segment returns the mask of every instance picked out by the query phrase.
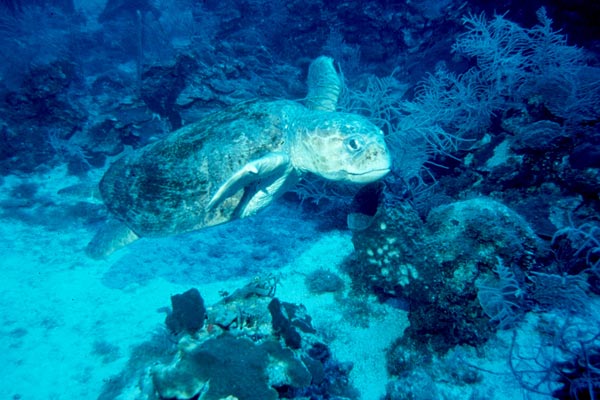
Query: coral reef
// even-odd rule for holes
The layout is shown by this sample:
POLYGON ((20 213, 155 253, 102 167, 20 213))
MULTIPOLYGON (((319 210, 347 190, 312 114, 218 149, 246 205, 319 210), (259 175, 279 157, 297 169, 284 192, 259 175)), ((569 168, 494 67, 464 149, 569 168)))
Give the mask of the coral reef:
POLYGON ((203 399, 216 400, 230 396, 251 400, 269 400, 278 398, 276 388, 287 386, 299 388, 307 386, 311 383, 311 375, 302 362, 288 349, 282 348, 279 342, 271 339, 255 344, 252 340, 236 337, 228 332, 200 343, 190 343, 184 348, 180 349, 179 355, 172 364, 155 366, 152 370, 153 382, 161 398, 168 399, 190 399, 202 392, 203 399))
POLYGON ((200 295, 195 289, 172 297, 173 309, 187 310, 191 304, 193 312, 178 316, 177 330, 173 329, 173 316, 169 320, 171 333, 165 330, 147 343, 140 345, 141 351, 134 351, 135 360, 130 360, 125 370, 106 385, 100 399, 122 399, 135 392, 138 399, 156 400, 160 399, 179 400, 197 399, 216 400, 232 397, 247 400, 265 400, 281 398, 325 398, 351 399, 356 397, 356 391, 349 385, 348 376, 352 368, 351 364, 337 362, 317 331, 313 327, 304 307, 280 301, 273 297, 278 279, 268 276, 255 279, 206 309, 206 321, 203 313, 197 313, 200 295), (192 332, 184 327, 193 327, 192 332))
POLYGON ((374 292, 383 300, 390 298, 406 298, 410 306, 409 319, 411 324, 404 336, 442 353, 458 343, 482 344, 494 330, 478 297, 478 280, 494 278, 499 257, 507 266, 517 266, 514 271, 517 281, 523 279, 522 272, 533 268, 536 254, 543 253, 544 246, 524 219, 501 203, 489 198, 478 198, 457 202, 437 207, 430 212, 425 222, 421 220, 414 209, 407 203, 396 204, 392 207, 381 205, 368 228, 353 233, 353 242, 356 250, 354 259, 348 261, 346 268, 353 278, 355 285, 374 292))
MULTIPOLYGON (((357 327, 367 327, 372 316, 373 294, 400 313, 407 310, 411 326, 388 351, 389 399, 443 398, 442 381, 468 385, 480 379, 478 373, 457 367, 451 375, 435 374, 436 358, 449 355, 461 344, 485 353, 483 345, 498 330, 517 327, 539 313, 585 315, 600 289, 600 113, 597 2, 556 0, 541 10, 539 2, 466 2, 454 0, 397 2, 253 1, 108 1, 104 10, 95 2, 10 0, 0 3, 0 51, 5 61, 0 67, 0 168, 7 183, 16 176, 26 184, 15 187, 1 203, 3 217, 55 231, 99 223, 107 216, 89 185, 106 162, 125 152, 148 144, 218 108, 255 98, 301 98, 309 59, 325 53, 338 61, 346 79, 342 108, 366 115, 381 128, 394 152, 394 169, 383 183, 359 191, 348 218, 356 251, 346 265, 354 291, 340 303, 339 313, 357 327), (38 184, 37 174, 64 165, 70 175, 86 179, 75 203, 64 202, 72 188, 59 190, 59 197, 47 196, 53 185, 38 184)), ((301 306, 275 299, 278 277, 262 276, 207 308, 194 292, 174 296, 165 328, 134 350, 122 374, 108 381, 101 399, 128 399, 244 397, 256 381, 249 398, 356 398, 347 382, 351 364, 338 363, 301 306), (239 384, 229 375, 232 371, 244 375, 239 384)), ((340 227, 354 189, 330 187, 308 179, 300 196, 324 201, 308 210, 314 221, 303 220, 303 229, 293 229, 275 219, 255 219, 252 235, 239 226, 215 228, 211 243, 188 236, 116 259, 105 272, 101 283, 117 290, 162 279, 181 285, 249 276, 275 270, 303 251, 320 230, 340 227)), ((572 349, 558 348, 566 357, 538 366, 544 379, 557 379, 547 396, 597 398, 599 348, 596 335, 593 343, 577 342, 572 349)), ((326 267, 308 275, 305 282, 311 293, 337 292, 343 283, 326 267)), ((112 363, 125 346, 100 339, 92 345, 93 359, 112 363)), ((19 347, 30 331, 8 328, 19 347)), ((561 325, 553 322, 545 328, 555 334, 561 325)))

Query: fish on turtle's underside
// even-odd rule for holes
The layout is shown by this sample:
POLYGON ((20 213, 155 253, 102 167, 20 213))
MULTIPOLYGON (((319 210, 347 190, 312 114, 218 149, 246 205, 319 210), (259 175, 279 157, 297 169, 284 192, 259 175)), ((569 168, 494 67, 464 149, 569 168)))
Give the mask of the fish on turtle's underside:
POLYGON ((157 237, 192 231, 253 215, 296 184, 308 172, 333 181, 359 183, 369 183, 384 177, 391 168, 390 155, 380 129, 362 116, 335 111, 342 84, 330 57, 319 57, 310 64, 308 79, 309 93, 302 103, 288 100, 246 102, 220 111, 179 129, 167 137, 118 160, 107 170, 100 183, 100 190, 104 203, 116 218, 100 230, 88 246, 88 254, 96 258, 103 257, 141 237, 157 237))

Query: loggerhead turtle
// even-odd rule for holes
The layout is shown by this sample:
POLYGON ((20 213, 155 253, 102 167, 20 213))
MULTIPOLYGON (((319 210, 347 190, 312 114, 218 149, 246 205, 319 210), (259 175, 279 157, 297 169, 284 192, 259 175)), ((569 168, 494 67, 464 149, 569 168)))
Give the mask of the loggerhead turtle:
POLYGON ((362 116, 334 111, 342 85, 331 58, 322 56, 312 62, 308 74, 309 93, 302 103, 285 100, 247 102, 222 110, 181 128, 163 139, 147 146, 130 156, 123 157, 110 166, 100 182, 100 191, 107 208, 118 218, 97 233, 86 249, 93 258, 103 257, 141 237, 155 237, 187 232, 253 215, 298 182, 304 173, 309 172, 330 180, 345 182, 368 183, 381 178, 390 171, 390 156, 381 130, 362 116))

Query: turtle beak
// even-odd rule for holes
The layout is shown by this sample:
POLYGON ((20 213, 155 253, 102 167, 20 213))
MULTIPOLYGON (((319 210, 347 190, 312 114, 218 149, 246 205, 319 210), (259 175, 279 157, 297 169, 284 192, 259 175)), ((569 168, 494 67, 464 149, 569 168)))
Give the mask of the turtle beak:
POLYGON ((364 184, 373 182, 378 180, 382 178, 387 175, 391 171, 390 167, 375 169, 361 173, 355 174, 350 174, 350 181, 352 182, 364 184))

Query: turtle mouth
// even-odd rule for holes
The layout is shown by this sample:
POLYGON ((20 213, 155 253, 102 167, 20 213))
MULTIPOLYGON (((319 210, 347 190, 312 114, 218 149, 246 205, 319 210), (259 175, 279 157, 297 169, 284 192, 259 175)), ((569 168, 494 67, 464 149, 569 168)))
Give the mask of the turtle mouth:
POLYGON ((378 180, 388 174, 391 170, 391 168, 382 168, 378 169, 375 169, 359 173, 347 172, 348 176, 349 176, 351 181, 354 181, 360 183, 367 183, 378 180))
POLYGON ((379 169, 375 169, 360 173, 357 173, 347 172, 351 175, 357 175, 357 176, 373 174, 386 173, 387 173, 392 169, 388 168, 381 168, 379 169))

